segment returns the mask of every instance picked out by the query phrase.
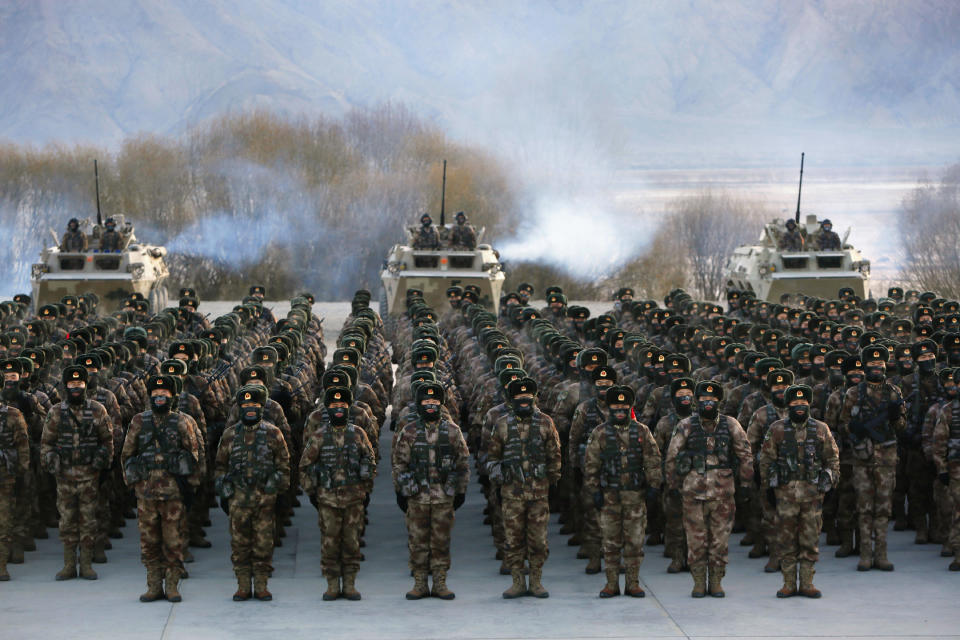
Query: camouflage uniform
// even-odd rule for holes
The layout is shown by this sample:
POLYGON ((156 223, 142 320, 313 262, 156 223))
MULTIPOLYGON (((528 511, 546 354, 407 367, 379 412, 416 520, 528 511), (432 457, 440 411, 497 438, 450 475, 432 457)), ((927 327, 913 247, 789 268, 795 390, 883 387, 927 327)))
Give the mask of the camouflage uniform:
POLYGON ((290 456, 284 436, 278 427, 262 419, 257 424, 249 425, 239 422, 224 430, 217 452, 214 476, 222 500, 228 500, 229 522, 231 541, 231 561, 238 581, 245 580, 248 586, 251 572, 255 580, 264 580, 273 570, 271 563, 274 544, 274 511, 278 495, 287 490, 290 479, 290 456))
POLYGON ((606 419, 604 402, 597 398, 592 398, 578 404, 571 424, 567 458, 568 466, 573 469, 579 488, 574 488, 579 507, 573 510, 576 515, 582 545, 590 561, 587 573, 599 573, 602 539, 599 513, 593 501, 593 493, 582 480, 584 471, 588 441, 594 429, 606 419))
POLYGON ((41 440, 41 458, 46 470, 57 478, 57 507, 60 514, 59 532, 67 554, 80 545, 82 565, 87 554, 92 558, 93 548, 97 533, 96 515, 100 472, 110 466, 113 456, 114 446, 111 420, 103 406, 92 400, 86 400, 76 410, 66 402, 55 405, 46 417, 41 440))
POLYGON ((321 563, 324 575, 329 579, 344 578, 344 587, 348 578, 352 582, 359 570, 360 556, 360 534, 364 521, 364 500, 371 490, 376 467, 373 449, 365 433, 358 426, 348 423, 344 428, 325 424, 309 437, 300 460, 300 479, 304 492, 316 499, 322 536, 321 563))
POLYGON ((903 402, 899 389, 889 383, 872 384, 863 382, 846 390, 839 420, 839 429, 844 441, 851 445, 853 456, 853 483, 856 490, 860 537, 860 563, 857 569, 866 570, 874 566, 888 570, 893 569, 886 558, 887 527, 891 511, 897 461, 897 435, 905 429, 903 402), (877 425, 872 428, 872 433, 860 432, 862 425, 869 424, 871 420, 878 420, 877 425))
POLYGON ((203 477, 199 445, 193 420, 185 414, 173 411, 164 416, 149 410, 134 416, 130 423, 121 456, 126 484, 134 489, 137 497, 137 517, 140 534, 141 560, 148 572, 148 586, 154 588, 160 579, 166 577, 168 585, 177 583, 182 575, 185 543, 182 522, 185 510, 184 503, 185 498, 181 484, 185 482, 194 488, 199 487, 203 477))
POLYGON ((840 479, 839 452, 828 425, 809 417, 805 426, 799 428, 786 419, 776 421, 770 426, 757 459, 761 477, 761 487, 775 487, 777 522, 777 547, 785 583, 795 588, 798 562, 802 584, 812 585, 813 565, 819 558, 819 536, 821 532, 823 493, 840 479))
POLYGON ((608 572, 619 570, 621 553, 628 572, 635 572, 643 561, 644 530, 646 522, 646 488, 658 488, 661 483, 661 456, 655 440, 648 427, 632 419, 626 425, 615 425, 608 421, 595 428, 590 436, 585 455, 584 484, 592 495, 602 491, 603 501, 600 511, 600 524, 602 532, 604 560, 608 572))
POLYGON ((954 400, 944 405, 940 412, 933 430, 932 443, 933 459, 940 478, 938 484, 943 485, 945 479, 949 495, 948 501, 952 507, 952 513, 948 513, 949 535, 945 545, 954 553, 954 562, 949 566, 952 571, 960 571, 960 401, 954 400))
POLYGON ((556 484, 560 480, 561 462, 560 440, 552 420, 545 414, 536 409, 529 418, 519 418, 513 411, 497 420, 493 427, 487 453, 487 468, 492 483, 499 485, 505 532, 505 561, 516 581, 522 571, 525 556, 529 561, 532 575, 539 576, 549 553, 547 541, 547 526, 549 518, 548 493, 550 485, 556 484))
MULTIPOLYGON (((662 500, 664 519, 664 532, 665 552, 671 559, 671 572, 680 571, 686 562, 687 548, 685 534, 683 526, 683 516, 682 499, 677 490, 668 490, 663 492, 662 500)), ((661 454, 665 454, 681 418, 674 410, 659 420, 654 431, 654 437, 661 454)))
POLYGON ((15 408, 5 405, 0 405, 0 580, 9 580, 6 567, 8 556, 13 538, 15 505, 17 500, 14 488, 30 473, 30 450, 26 424, 21 413, 15 408))
POLYGON ((712 421, 703 420, 695 414, 680 422, 670 442, 665 462, 665 476, 670 489, 679 489, 683 500, 684 527, 688 546, 688 562, 696 579, 708 565, 711 571, 722 577, 728 560, 728 546, 735 513, 734 492, 734 471, 739 468, 740 482, 748 485, 754 476, 753 459, 745 432, 738 421, 731 417, 722 415, 712 421))
POLYGON ((405 426, 396 439, 391 455, 394 489, 408 499, 406 515, 410 567, 415 576, 433 572, 435 580, 439 572, 448 572, 450 565, 450 538, 454 521, 454 495, 466 493, 469 480, 469 451, 458 425, 446 420, 427 422, 419 418, 405 426))

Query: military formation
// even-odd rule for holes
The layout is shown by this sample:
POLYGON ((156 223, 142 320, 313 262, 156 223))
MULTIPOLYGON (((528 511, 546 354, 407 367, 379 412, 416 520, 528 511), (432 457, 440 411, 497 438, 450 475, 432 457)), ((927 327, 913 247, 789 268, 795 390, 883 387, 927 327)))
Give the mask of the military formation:
MULTIPOLYGON (((181 289, 178 307, 157 309, 135 294, 114 313, 101 313, 96 295, 69 296, 35 310, 26 294, 0 304, 0 581, 11 580, 8 565, 23 564, 50 527, 57 527, 65 561, 55 580, 93 579, 128 520, 136 518, 147 587, 139 600, 179 602, 194 548, 209 548, 210 510, 218 507, 227 513, 236 601, 271 599, 272 556, 303 497, 317 510, 326 601, 357 600, 370 495, 382 464, 386 464, 407 538, 412 600, 456 598, 448 579, 455 517, 472 486, 482 494, 499 572, 510 580, 502 598, 550 597, 544 578, 552 513, 590 575, 604 573, 599 598, 646 596, 639 577, 647 547, 663 547, 671 574, 690 572, 693 598, 724 597, 730 535, 743 530, 750 559, 766 558, 764 570, 784 577, 776 597, 822 597, 814 582, 822 531, 838 557, 857 557, 856 570, 894 570, 887 548, 887 529, 914 529, 918 545, 939 544, 951 571, 960 571, 960 304, 930 293, 891 288, 884 299, 861 299, 844 289, 832 300, 795 296, 770 304, 742 291, 729 291, 725 306, 695 300, 680 288, 658 301, 636 299, 628 286, 616 291, 610 311, 594 317, 586 307, 570 305, 560 287, 547 288, 542 309, 531 305, 535 289, 525 282, 502 297, 498 314, 480 305, 475 287, 450 286, 445 309, 432 309, 417 288, 407 289, 405 313, 382 318, 370 306, 370 292, 357 290, 330 358, 309 292, 292 298, 288 315, 278 320, 264 304, 265 288, 255 284, 240 304, 211 322, 193 288, 181 289), (380 458, 381 429, 390 425, 389 461, 380 458)), ((470 246, 469 232, 454 244, 470 246)))

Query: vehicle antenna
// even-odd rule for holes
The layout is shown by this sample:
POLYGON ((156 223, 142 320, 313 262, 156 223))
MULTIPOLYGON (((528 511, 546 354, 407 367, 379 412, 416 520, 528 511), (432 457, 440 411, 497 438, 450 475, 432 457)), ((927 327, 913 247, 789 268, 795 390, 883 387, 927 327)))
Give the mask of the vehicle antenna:
POLYGON ((800 178, 799 182, 798 195, 797 207, 795 215, 795 221, 799 226, 800 220, 800 207, 802 188, 803 169, 804 163, 804 159, 805 153, 802 151, 801 158, 800 178))
POLYGON ((96 195, 97 215, 97 225, 102 227, 102 220, 100 200, 99 185, 98 163, 96 159, 94 160, 95 180, 96 195))
POLYGON ((445 159, 443 162, 442 187, 441 202, 440 221, 440 225, 442 228, 445 224, 445 194, 446 172, 447 161, 445 159))

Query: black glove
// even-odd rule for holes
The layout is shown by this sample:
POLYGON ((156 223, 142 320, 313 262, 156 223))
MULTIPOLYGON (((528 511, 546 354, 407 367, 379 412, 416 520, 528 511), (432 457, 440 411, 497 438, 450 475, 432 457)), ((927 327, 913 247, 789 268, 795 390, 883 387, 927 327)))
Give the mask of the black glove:
POLYGON ((485 489, 489 489, 491 483, 488 475, 484 474, 479 476, 479 484, 485 489))
POLYGON ((888 412, 888 418, 890 421, 894 421, 898 420, 901 416, 902 412, 902 405, 898 403, 892 403, 887 406, 888 412))
POLYGON ((775 489, 771 487, 769 487, 766 492, 766 496, 769 503, 772 507, 776 508, 777 504, 777 500, 776 496, 775 489))
POLYGON ((400 493, 398 491, 396 494, 396 502, 402 512, 406 513, 408 508, 408 498, 400 493))
POLYGON ((369 506, 371 498, 369 493, 367 493, 364 498, 363 505, 365 509, 369 506))
POLYGON ((225 514, 229 516, 229 500, 225 498, 221 498, 220 500, 220 504, 221 508, 225 514))
POLYGON ((502 505, 502 487, 501 485, 497 485, 495 492, 497 503, 502 505))
POLYGON ((660 493, 660 488, 653 486, 649 486, 646 490, 646 499, 651 502, 655 503, 659 503, 660 493))
POLYGON ((943 472, 938 475, 939 480, 944 486, 949 486, 950 481, 950 477, 948 472, 943 472))
POLYGON ((604 504, 604 497, 602 491, 598 491, 593 493, 593 502, 595 506, 598 510, 602 508, 604 504))
POLYGON ((319 503, 317 498, 316 495, 312 494, 308 497, 310 502, 319 512, 319 503))
POLYGON ((464 504, 465 500, 465 493, 458 493, 454 495, 453 506, 454 510, 458 509, 464 504))

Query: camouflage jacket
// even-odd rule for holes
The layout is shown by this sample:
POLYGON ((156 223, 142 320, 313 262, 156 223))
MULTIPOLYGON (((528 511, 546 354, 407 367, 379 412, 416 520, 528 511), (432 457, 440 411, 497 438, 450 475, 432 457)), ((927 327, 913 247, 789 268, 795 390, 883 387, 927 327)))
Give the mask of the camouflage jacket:
POLYGON ((365 497, 372 489, 374 476, 376 471, 376 460, 373 448, 363 429, 355 425, 348 423, 347 427, 333 427, 327 423, 322 425, 317 431, 313 432, 305 443, 299 466, 301 487, 309 495, 316 495, 319 502, 335 508, 344 508, 363 501, 365 497), (362 478, 356 482, 348 482, 347 471, 342 465, 333 470, 332 480, 338 485, 331 488, 324 488, 316 485, 315 479, 310 470, 313 465, 321 461, 321 451, 328 431, 334 448, 342 455, 346 453, 346 432, 351 425, 354 429, 355 445, 362 463, 369 468, 369 478, 362 478))
POLYGON ((864 382, 847 389, 843 397, 843 404, 838 421, 838 426, 841 438, 851 446, 854 466, 897 466, 897 436, 905 430, 905 421, 903 400, 899 388, 889 383, 872 384, 864 382), (878 407, 882 417, 878 426, 874 427, 871 434, 858 434, 856 428, 857 424, 872 417, 874 404, 878 407), (861 398, 861 390, 865 391, 865 397, 861 398))
POLYGON ((571 468, 583 471, 588 441, 594 429, 606 420, 607 409, 605 404, 596 399, 590 399, 578 404, 571 423, 567 454, 567 463, 571 468))
MULTIPOLYGON (((816 426, 815 446, 807 447, 806 436, 798 431, 795 435, 797 469, 792 480, 785 483, 779 482, 776 490, 777 500, 807 501, 819 498, 823 492, 820 483, 803 477, 811 464, 819 465, 820 469, 829 473, 831 487, 837 486, 840 476, 839 452, 832 434, 826 424, 821 421, 810 419, 807 423, 816 426)), ((782 419, 773 423, 768 430, 757 459, 761 477, 761 486, 769 487, 772 474, 778 472, 778 463, 783 463, 786 420, 782 419)))
POLYGON ((547 499, 550 485, 556 484, 560 478, 562 462, 559 436, 551 417, 536 409, 532 417, 520 420, 511 411, 497 419, 492 429, 487 451, 487 471, 492 481, 502 485, 502 495, 504 499, 531 500, 547 499), (537 464, 528 448, 532 442, 541 450, 543 473, 538 473, 537 464), (522 479, 515 473, 504 472, 505 463, 509 465, 518 464, 522 479), (516 460, 510 460, 508 449, 514 447, 519 449, 516 460), (531 429, 540 430, 531 434, 531 429))
POLYGON ((662 481, 662 463, 660 451, 652 434, 647 426, 636 421, 630 421, 627 425, 615 426, 607 422, 598 425, 590 434, 585 457, 584 482, 588 491, 592 494, 605 488, 605 499, 615 497, 611 494, 618 494, 621 503, 640 502, 645 501, 645 493, 639 489, 609 489, 609 475, 618 476, 618 487, 626 487, 635 481, 630 478, 630 448, 638 448, 641 456, 637 456, 642 463, 642 487, 659 487, 662 481), (638 442, 631 442, 631 432, 634 428, 638 433, 638 442), (616 443, 611 447, 608 441, 612 433, 616 436, 616 443), (611 456, 611 450, 615 448, 616 456, 611 456))
POLYGON ((750 419, 747 430, 747 436, 752 451, 755 457, 760 449, 767 432, 773 423, 779 420, 784 420, 787 415, 787 408, 777 408, 771 403, 756 409, 750 419))
POLYGON ((30 469, 30 443, 26 424, 20 411, 14 407, 4 404, 0 408, 0 483, 9 478, 26 474, 30 469))
POLYGON ((706 469, 704 473, 692 470, 684 476, 678 475, 678 456, 687 451, 687 442, 696 428, 695 420, 700 420, 695 414, 679 422, 669 445, 665 461, 665 479, 670 489, 679 489, 684 497, 699 500, 716 500, 732 497, 735 491, 734 470, 739 469, 741 483, 749 484, 754 475, 753 458, 745 432, 739 422, 730 416, 723 416, 712 422, 702 422, 702 427, 707 439, 706 469), (727 468, 720 468, 719 459, 715 450, 716 440, 714 436, 718 428, 718 420, 726 418, 730 439, 730 461, 727 468))
MULTIPOLYGON (((201 463, 201 448, 197 438, 198 428, 191 417, 181 412, 169 414, 177 418, 176 426, 179 439, 178 443, 167 443, 173 456, 187 456, 193 463, 193 472, 185 476, 188 483, 195 487, 199 486, 204 475, 201 463)), ((181 490, 173 474, 162 468, 148 470, 145 478, 133 480, 131 475, 125 473, 125 482, 134 488, 138 498, 160 500, 182 499, 181 490)), ((121 454, 121 460, 125 471, 138 463, 138 458, 144 453, 141 432, 144 427, 145 412, 134 416, 130 423, 121 454)), ((151 414, 155 429, 161 427, 161 422, 165 422, 169 419, 151 414)), ((160 457, 155 464, 160 465, 165 461, 160 457)))
MULTIPOLYGON (((933 429, 932 442, 932 450, 933 460, 938 473, 951 473, 951 482, 960 481, 960 429, 956 425, 951 430, 951 424, 955 421, 954 416, 960 413, 960 401, 955 400, 945 404, 940 411, 933 429)), ((960 422, 960 416, 957 416, 957 421, 960 422)))
POLYGON ((41 457, 45 470, 56 475, 59 481, 87 481, 96 478, 101 469, 107 468, 114 455, 114 445, 112 423, 105 408, 94 400, 86 400, 86 409, 82 406, 79 410, 68 407, 68 403, 64 402, 53 406, 52 410, 46 415, 41 438, 41 457), (85 428, 83 416, 85 410, 89 410, 92 417, 90 438, 101 450, 101 465, 90 464, 74 465, 68 462, 60 432, 62 415, 82 426, 74 430, 73 447, 83 445, 78 430, 85 428))
POLYGON ((395 491, 419 503, 442 504, 451 503, 455 494, 465 494, 469 483, 469 452, 460 428, 452 421, 446 420, 428 423, 418 418, 407 423, 397 436, 391 453, 392 475, 395 491), (440 434, 446 429, 447 443, 440 442, 440 434))
POLYGON ((215 482, 221 484, 227 479, 235 493, 229 499, 232 506, 251 506, 258 503, 262 494, 278 494, 286 491, 290 483, 290 453, 282 431, 272 423, 264 420, 252 426, 235 423, 225 429, 217 450, 214 473, 215 482), (243 432, 243 442, 235 446, 238 428, 243 432))

